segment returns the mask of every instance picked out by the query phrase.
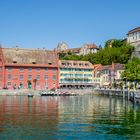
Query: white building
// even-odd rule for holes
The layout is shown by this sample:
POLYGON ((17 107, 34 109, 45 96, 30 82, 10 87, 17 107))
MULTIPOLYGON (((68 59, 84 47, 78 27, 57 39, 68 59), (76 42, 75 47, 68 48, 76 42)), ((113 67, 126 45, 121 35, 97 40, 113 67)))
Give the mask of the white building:
POLYGON ((68 49, 68 45, 64 42, 60 42, 62 43, 58 43, 57 50, 58 51, 64 51, 68 49))
POLYGON ((135 47, 134 51, 132 55, 133 56, 140 58, 140 27, 136 27, 138 28, 135 28, 129 31, 127 35, 127 43, 128 43, 134 46, 135 47))
POLYGON ((80 52, 81 55, 86 55, 90 53, 98 53, 96 52, 100 49, 98 48, 97 47, 95 44, 86 44, 82 46, 80 52))

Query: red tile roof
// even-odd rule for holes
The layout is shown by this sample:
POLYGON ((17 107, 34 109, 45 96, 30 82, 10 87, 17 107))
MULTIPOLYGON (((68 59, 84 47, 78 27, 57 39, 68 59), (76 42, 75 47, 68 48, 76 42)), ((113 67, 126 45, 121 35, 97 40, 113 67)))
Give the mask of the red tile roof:
POLYGON ((108 70, 114 70, 112 69, 116 70, 120 70, 124 69, 124 64, 115 63, 111 65, 107 65, 103 66, 104 65, 97 67, 96 71, 97 69, 97 71, 108 70))

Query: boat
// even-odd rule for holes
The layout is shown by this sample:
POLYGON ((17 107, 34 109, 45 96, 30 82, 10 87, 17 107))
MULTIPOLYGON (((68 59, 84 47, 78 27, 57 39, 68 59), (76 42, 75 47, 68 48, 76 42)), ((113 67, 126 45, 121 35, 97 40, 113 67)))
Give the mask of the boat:
POLYGON ((29 97, 33 97, 35 95, 31 94, 26 95, 29 97))
POLYGON ((79 94, 75 93, 66 91, 49 91, 43 90, 38 93, 42 96, 75 96, 79 94))

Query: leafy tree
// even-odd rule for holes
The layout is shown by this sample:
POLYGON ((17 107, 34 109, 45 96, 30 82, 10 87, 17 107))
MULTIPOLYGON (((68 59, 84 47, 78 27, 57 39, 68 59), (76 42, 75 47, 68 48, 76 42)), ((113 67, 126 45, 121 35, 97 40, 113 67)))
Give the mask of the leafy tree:
POLYGON ((139 82, 140 80, 140 59, 136 58, 133 58, 132 60, 125 65, 125 69, 123 73, 122 74, 122 78, 125 78, 130 81, 135 81, 139 82))

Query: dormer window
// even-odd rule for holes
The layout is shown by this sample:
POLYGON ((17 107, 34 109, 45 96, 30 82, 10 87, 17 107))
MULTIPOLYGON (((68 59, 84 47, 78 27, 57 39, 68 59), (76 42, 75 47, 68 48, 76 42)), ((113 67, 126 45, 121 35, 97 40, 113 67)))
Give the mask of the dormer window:
POLYGON ((32 64, 36 64, 36 62, 32 62, 32 64))
POLYGON ((14 57, 13 59, 13 63, 17 63, 18 57, 14 57))
POLYGON ((63 63, 61 64, 64 66, 67 64, 63 63))
POLYGON ((52 65, 52 63, 50 62, 47 64, 52 65))
POLYGON ((13 60, 13 63, 17 63, 17 61, 15 60, 13 60))
POLYGON ((35 64, 36 64, 36 60, 34 59, 30 59, 30 63, 35 64))
POLYGON ((89 64, 85 63, 85 66, 89 66, 89 64))

